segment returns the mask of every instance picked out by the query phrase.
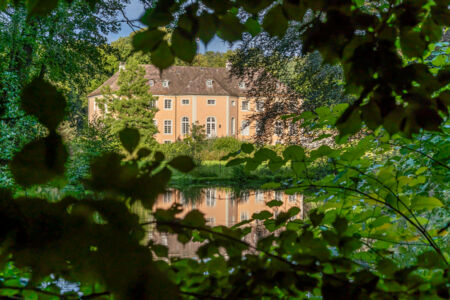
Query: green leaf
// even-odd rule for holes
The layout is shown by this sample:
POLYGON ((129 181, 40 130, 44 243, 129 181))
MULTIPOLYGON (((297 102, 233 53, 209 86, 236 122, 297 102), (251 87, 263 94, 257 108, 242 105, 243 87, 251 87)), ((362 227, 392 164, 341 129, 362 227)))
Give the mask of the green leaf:
POLYGON ((158 29, 155 29, 151 30, 144 30, 146 31, 136 33, 133 37, 132 43, 133 47, 135 50, 139 50, 144 52, 151 52, 155 50, 164 38, 166 34, 166 33, 158 29))
POLYGON ((28 14, 31 16, 44 16, 51 12, 51 11, 55 9, 58 3, 58 0, 29 0, 25 3, 27 3, 28 14))
POLYGON ((437 207, 442 207, 443 203, 438 199, 434 197, 418 196, 417 196, 412 200, 411 207, 413 210, 421 210, 423 209, 430 210, 437 207))
POLYGON ((285 33, 288 27, 288 22, 286 18, 283 13, 283 10, 281 5, 277 5, 272 8, 269 11, 265 16, 263 22, 263 26, 264 30, 268 32, 271 36, 276 36, 280 37, 284 36, 285 33))
POLYGON ((45 138, 29 143, 18 153, 14 157, 9 166, 16 182, 21 185, 25 186, 29 186, 37 184, 43 184, 49 181, 55 177, 64 175, 65 168, 64 165, 68 157, 67 151, 60 137, 55 134, 52 134, 45 138))
POLYGON ((272 200, 266 203, 266 205, 270 207, 277 207, 282 205, 283 203, 282 201, 278 200, 272 200))
POLYGON ((194 38, 191 37, 186 33, 177 28, 172 34, 171 43, 171 48, 173 53, 179 58, 186 62, 191 63, 196 55, 197 49, 197 44, 194 38))
POLYGON ((201 227, 205 226, 206 222, 204 218, 204 214, 198 210, 192 210, 185 216, 182 222, 184 224, 191 225, 189 226, 201 227))
POLYGON ((55 130, 58 124, 64 119, 66 104, 66 100, 62 94, 55 87, 45 80, 40 78, 35 78, 34 80, 25 86, 21 94, 21 106, 23 110, 29 114, 36 116, 40 123, 46 126, 51 131, 55 130))
POLYGON ((285 160, 302 161, 305 159, 305 152, 303 148, 299 146, 293 145, 289 146, 283 151, 283 156, 285 160))
POLYGON ((234 166, 242 164, 247 161, 247 159, 241 158, 236 158, 231 160, 226 163, 226 167, 234 166))
POLYGON ((316 160, 316 159, 321 157, 326 156, 333 152, 333 149, 326 145, 321 145, 318 149, 311 151, 310 156, 310 157, 312 160, 316 160))
POLYGON ((434 250, 430 250, 419 255, 417 259, 417 265, 420 267, 430 269, 441 268, 445 268, 446 266, 441 256, 438 255, 434 250))
POLYGON ((198 18, 199 26, 198 35, 205 45, 209 43, 216 33, 217 29, 217 20, 214 15, 205 12, 198 18))
POLYGON ((252 18, 248 18, 244 25, 247 29, 248 32, 253 36, 254 36, 258 35, 261 31, 261 27, 258 21, 252 18))
POLYGON ((245 31, 246 27, 242 24, 240 23, 240 19, 234 15, 230 14, 225 14, 220 20, 219 27, 219 31, 218 33, 221 38, 227 41, 232 42, 237 41, 235 40, 240 40, 243 32, 245 31))
POLYGON ((416 170, 415 175, 419 175, 423 173, 428 170, 428 167, 427 167, 423 166, 425 167, 420 167, 420 168, 416 170))
POLYGON ((145 157, 147 157, 153 152, 149 149, 144 147, 142 148, 140 148, 137 153, 138 158, 141 159, 145 157))
POLYGON ((316 210, 314 210, 310 212, 309 217, 311 221, 312 225, 316 227, 317 226, 321 223, 325 215, 326 214, 320 213, 316 210))
POLYGON ((195 163, 193 161, 191 157, 182 155, 183 156, 180 156, 176 157, 169 162, 169 165, 174 168, 182 172, 184 172, 186 173, 190 171, 195 167, 195 163))
POLYGON ((242 143, 241 149, 243 152, 249 154, 254 151, 254 146, 252 144, 248 143, 244 143, 243 145, 242 143))
POLYGON ((167 42, 163 40, 159 45, 151 54, 151 60, 153 64, 161 70, 168 68, 169 66, 173 65, 175 59, 173 55, 167 42))
POLYGON ((273 214, 266 210, 264 210, 258 213, 254 213, 252 216, 252 219, 260 220, 264 220, 269 218, 273 216, 273 214))
POLYGON ((131 154, 132 154, 138 145, 140 140, 140 135, 138 130, 134 128, 123 128, 119 133, 119 137, 123 147, 131 154))
POLYGON ((427 46, 425 41, 422 37, 420 33, 412 30, 401 30, 400 39, 400 43, 402 51, 405 55, 411 58, 414 57, 422 57, 423 54, 427 46))

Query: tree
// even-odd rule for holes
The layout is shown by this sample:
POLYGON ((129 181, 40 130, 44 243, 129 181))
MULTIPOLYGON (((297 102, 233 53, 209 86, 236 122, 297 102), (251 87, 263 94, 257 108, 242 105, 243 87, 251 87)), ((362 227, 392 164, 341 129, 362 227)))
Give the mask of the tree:
POLYGON ((302 25, 291 26, 283 38, 272 37, 263 32, 254 37, 246 35, 242 43, 231 58, 231 74, 246 84, 248 98, 253 100, 255 106, 259 108, 257 113, 252 115, 249 120, 257 124, 258 128, 255 139, 258 143, 271 143, 277 126, 273 125, 281 122, 283 127, 289 130, 281 130, 281 137, 285 142, 305 143, 305 134, 299 134, 300 129, 297 124, 281 119, 283 115, 299 114, 305 110, 312 111, 321 106, 329 106, 350 101, 351 97, 344 93, 342 69, 338 66, 323 64, 323 60, 318 52, 303 54, 298 28, 302 25))
MULTIPOLYGON (((314 206, 306 220, 293 219, 301 210, 295 206, 276 215, 265 210, 230 228, 220 226, 210 227, 197 209, 183 215, 179 205, 154 211, 151 221, 141 222, 129 207, 137 202, 148 209, 152 208, 157 194, 164 192, 169 182, 172 168, 185 173, 196 167, 191 158, 182 155, 167 161, 162 153, 138 148, 141 137, 136 129, 126 128, 119 132, 120 142, 126 150, 126 156, 113 152, 104 153, 92 161, 90 175, 84 182, 90 193, 79 198, 65 196, 52 201, 40 196, 0 188, 0 264, 3 268, 0 289, 1 296, 34 299, 40 295, 80 299, 80 294, 65 293, 62 297, 51 276, 79 283, 84 298, 109 297, 116 299, 177 299, 181 298, 272 299, 300 298, 319 299, 402 299, 417 298, 448 299, 448 199, 448 123, 446 102, 441 98, 448 94, 448 86, 442 84, 448 65, 448 45, 431 45, 441 35, 440 28, 448 22, 447 5, 440 2, 383 2, 370 14, 361 2, 307 1, 201 1, 209 9, 197 13, 198 2, 159 1, 143 18, 151 27, 139 35, 137 46, 152 52, 151 60, 163 68, 174 63, 174 55, 187 61, 194 60, 196 34, 205 42, 218 30, 227 40, 237 40, 243 30, 258 31, 260 19, 264 29, 273 35, 283 36, 289 20, 300 20, 308 8, 316 14, 303 37, 306 49, 318 49, 326 62, 342 61, 347 89, 358 92, 356 102, 320 108, 289 117, 303 121, 301 125, 311 131, 338 125, 343 136, 361 129, 361 117, 373 132, 357 142, 339 138, 337 147, 322 146, 309 152, 297 145, 288 146, 282 153, 244 143, 239 150, 227 156, 228 166, 244 165, 244 170, 250 171, 265 163, 272 171, 288 165, 296 176, 285 182, 265 184, 262 188, 306 193, 314 206), (166 234, 174 234, 182 244, 192 240, 201 243, 196 258, 169 258, 167 247, 152 242, 142 245, 146 225, 166 234), (245 240, 251 223, 263 224, 268 233, 252 245, 245 240), (175 21, 171 46, 166 42, 157 28, 175 21), (316 164, 326 165, 331 172, 319 176, 309 173, 316 164), (262 16, 244 23, 235 14, 245 11, 262 16), (381 110, 379 119, 366 116, 377 108, 381 110), (423 120, 417 121, 417 109, 423 109, 423 120), (428 102, 407 98, 422 95, 428 102), (405 60, 413 56, 424 64, 405 60)), ((40 76, 25 85, 21 92, 21 110, 36 119, 45 130, 42 137, 28 143, 14 156, 9 166, 15 181, 24 190, 63 177, 69 154, 57 128, 66 116, 66 99, 61 91, 40 76)), ((53 8, 47 4, 36 12, 31 4, 30 14, 42 13, 53 8)), ((267 203, 269 207, 280 207, 280 201, 274 200, 267 203)))
POLYGON ((447 84, 447 70, 442 70, 437 76, 433 76, 426 65, 419 63, 403 64, 403 57, 411 58, 422 57, 431 43, 439 41, 442 34, 442 27, 448 25, 446 1, 438 1, 426 6, 427 1, 404 2, 389 1, 375 2, 355 1, 347 0, 338 4, 325 1, 261 1, 257 4, 246 1, 197 1, 190 3, 160 0, 149 10, 142 20, 149 28, 134 36, 134 45, 140 50, 151 52, 152 62, 161 69, 167 68, 174 63, 176 57, 189 62, 193 61, 197 49, 196 38, 207 44, 217 31, 225 41, 233 42, 241 39, 243 33, 258 34, 262 29, 272 36, 284 37, 290 24, 303 21, 297 39, 301 39, 304 53, 319 51, 326 64, 341 63, 344 73, 346 91, 355 95, 355 101, 339 119, 337 125, 342 135, 357 133, 364 120, 372 130, 383 124, 391 134, 401 132, 409 136, 420 129, 437 130, 443 121, 441 114, 447 115, 448 96, 434 93, 447 84), (174 29, 169 42, 165 41, 167 34, 158 28, 168 26, 174 29), (212 10, 207 12, 204 7, 212 10))
POLYGON ((137 61, 129 60, 125 70, 121 70, 118 79, 118 90, 114 91, 107 85, 102 93, 103 97, 98 102, 104 115, 104 124, 110 128, 112 134, 117 135, 119 131, 125 128, 137 128, 143 137, 142 141, 144 145, 150 146, 155 144, 154 135, 157 131, 156 127, 153 121, 156 110, 153 96, 150 94, 147 79, 145 79, 145 70, 142 66, 138 65, 137 61))

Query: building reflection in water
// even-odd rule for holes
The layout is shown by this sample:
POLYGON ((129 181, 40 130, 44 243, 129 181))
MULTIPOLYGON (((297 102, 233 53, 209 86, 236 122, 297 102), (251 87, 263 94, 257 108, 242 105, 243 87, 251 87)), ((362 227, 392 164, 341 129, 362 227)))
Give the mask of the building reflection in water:
MULTIPOLYGON (((203 213, 209 226, 217 226, 221 225, 230 227, 242 221, 250 219, 253 214, 265 210, 272 212, 275 217, 282 211, 287 211, 294 206, 300 208, 300 213, 292 218, 303 218, 304 211, 303 202, 303 196, 298 194, 288 195, 280 191, 254 190, 241 192, 238 196, 232 189, 218 188, 200 189, 195 198, 188 198, 185 193, 179 190, 172 189, 163 194, 159 195, 153 209, 168 209, 175 203, 182 204, 183 210, 177 217, 183 218, 190 210, 196 209, 203 213), (281 206, 269 208, 266 203, 272 200, 279 200, 283 202, 281 206)), ((195 257, 197 249, 202 243, 194 242, 190 242, 185 245, 179 242, 176 235, 168 234, 150 230, 148 233, 148 238, 159 244, 166 245, 169 249, 169 256, 186 257, 195 257)), ((262 224, 262 221, 257 221, 249 224, 252 228, 251 232, 244 239, 252 245, 256 245, 257 241, 268 233, 262 224)), ((134 209, 140 216, 144 222, 151 220, 151 212, 146 211, 135 207, 134 209)))

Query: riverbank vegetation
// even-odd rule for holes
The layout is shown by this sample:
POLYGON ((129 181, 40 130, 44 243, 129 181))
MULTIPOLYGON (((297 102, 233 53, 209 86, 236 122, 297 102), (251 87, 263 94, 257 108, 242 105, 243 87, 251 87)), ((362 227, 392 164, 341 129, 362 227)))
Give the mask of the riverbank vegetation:
MULTIPOLYGON (((449 239, 450 125, 448 117, 449 85, 448 4, 444 1, 291 1, 149 1, 141 21, 146 27, 114 46, 124 53, 110 55, 103 35, 117 30, 127 1, 106 0, 76 1, 8 1, 0 4, 0 297, 7 299, 398 299, 449 299, 449 239), (282 53, 267 52, 268 58, 259 65, 308 100, 304 109, 272 111, 282 121, 295 125, 294 135, 309 136, 307 143, 294 138, 283 146, 270 146, 227 138, 205 139, 202 127, 193 123, 190 137, 169 145, 158 145, 139 130, 142 123, 121 123, 122 129, 98 120, 88 126, 84 111, 86 94, 117 69, 118 62, 126 58, 144 57, 162 70, 176 63, 196 63, 197 39, 206 44, 217 34, 230 43, 244 39, 243 51, 250 56, 248 43, 254 37, 257 45, 289 46, 282 53), (225 182, 307 196, 308 214, 302 219, 296 218, 302 209, 294 206, 283 212, 278 200, 267 201, 268 208, 280 208, 275 214, 269 209, 257 212, 231 227, 209 225, 200 210, 183 211, 178 203, 166 209, 154 209, 155 199, 172 185, 195 193, 195 186, 219 186, 225 182), (195 258, 170 257, 167 246, 145 238, 151 228, 184 244, 194 241, 200 244, 195 258), (130 208, 136 205, 153 212, 151 217, 143 220, 130 208), (253 244, 245 239, 255 226, 263 230, 253 244), (284 64, 277 64, 277 54, 293 64, 287 71, 284 64), (313 84, 318 88, 332 88, 317 94, 310 93, 313 84), (313 72, 298 73, 308 65, 313 72), (326 106, 315 107, 314 99, 326 106)), ((142 112, 143 101, 137 101, 135 108, 142 112)), ((265 56, 257 50, 254 63, 265 56)), ((144 93, 137 96, 150 100, 151 95, 144 93)))

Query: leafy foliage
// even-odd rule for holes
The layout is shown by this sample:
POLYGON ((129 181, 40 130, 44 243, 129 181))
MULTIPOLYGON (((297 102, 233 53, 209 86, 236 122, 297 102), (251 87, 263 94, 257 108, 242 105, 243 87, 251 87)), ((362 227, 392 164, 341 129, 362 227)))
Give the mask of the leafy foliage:
MULTIPOLYGON (((198 2, 157 1, 143 18, 150 31, 175 22, 179 35, 178 46, 190 43, 199 32, 206 43, 215 31, 230 41, 238 40, 244 31, 258 32, 258 21, 241 23, 238 7, 253 15, 261 14, 262 28, 272 34, 282 36, 292 20, 301 21, 308 8, 315 13, 303 37, 305 49, 319 49, 326 62, 342 61, 348 89, 358 92, 359 99, 350 106, 341 104, 285 117, 308 131, 324 130, 337 123, 342 134, 358 131, 365 122, 362 138, 354 140, 338 137, 334 145, 323 145, 313 150, 294 145, 286 147, 282 152, 245 143, 227 156, 229 166, 243 165, 247 173, 264 164, 274 171, 288 166, 296 176, 282 183, 269 183, 263 187, 306 194, 311 208, 307 220, 295 219, 301 209, 294 207, 284 212, 278 199, 267 202, 268 207, 281 208, 276 215, 264 210, 230 228, 223 226, 210 227, 197 209, 183 215, 179 205, 154 211, 151 220, 142 223, 129 207, 135 203, 152 210, 157 195, 165 191, 173 169, 187 173, 196 166, 190 157, 180 156, 167 161, 163 153, 137 147, 147 134, 139 135, 131 122, 115 132, 129 155, 125 156, 115 151, 105 151, 93 159, 89 177, 82 181, 89 192, 79 198, 63 197, 52 202, 47 199, 0 189, 0 260, 1 272, 0 295, 6 297, 35 298, 39 297, 139 299, 220 298, 260 298, 364 299, 417 298, 448 299, 448 231, 449 123, 443 120, 447 112, 445 79, 447 58, 438 45, 424 62, 402 62, 399 55, 421 57, 430 43, 439 38, 441 25, 447 25, 446 6, 440 2, 388 2, 378 7, 371 7, 372 2, 350 1, 337 4, 324 1, 203 1, 209 10, 197 15, 198 2), (180 243, 201 242, 196 259, 168 257, 166 246, 143 241, 147 226, 160 232, 175 235, 180 243), (80 294, 64 293, 51 283, 46 286, 40 282, 51 282, 53 277, 80 283, 80 294), (245 240, 254 224, 264 227, 264 233, 254 244, 245 240), (310 174, 316 164, 329 166, 331 172, 324 174, 310 174), (392 134, 399 131, 406 133, 412 138, 392 134), (210 30, 200 30, 198 24, 208 25, 210 30), (364 35, 356 34, 356 29, 364 31, 364 35)), ((66 114, 66 96, 42 77, 26 82, 22 91, 21 107, 40 123, 40 136, 26 144, 9 164, 15 181, 25 187, 47 183, 62 176, 68 157, 61 134, 57 129, 66 114)), ((131 103, 135 94, 148 106, 152 96, 143 94, 139 67, 130 66, 124 76, 124 90, 114 91, 125 98, 109 103, 112 109, 131 103)), ((171 51, 174 45, 160 40, 152 51, 152 59, 162 67, 171 65, 176 54, 191 60, 193 47, 171 51)), ((56 3, 31 2, 29 13, 43 15, 54 8, 56 3)), ((15 94, 7 91, 5 98, 15 94)))
POLYGON ((377 6, 372 3, 358 3, 349 0, 336 4, 325 1, 264 1, 260 6, 244 2, 227 0, 220 3, 215 1, 206 1, 187 3, 183 1, 157 1, 153 7, 149 8, 141 21, 148 26, 147 32, 157 31, 160 26, 174 26, 174 31, 183 34, 184 38, 171 46, 164 40, 165 36, 161 36, 157 42, 152 38, 151 47, 146 47, 142 43, 141 48, 152 52, 152 62, 163 70, 174 63, 175 57, 191 62, 197 49, 192 43, 198 36, 206 44, 211 36, 202 34, 207 25, 209 31, 215 31, 224 39, 230 42, 240 40, 244 32, 255 32, 256 23, 252 21, 249 29, 245 25, 247 19, 261 13, 261 27, 272 36, 284 37, 288 28, 289 22, 303 22, 298 39, 301 39, 304 52, 320 51, 325 63, 341 63, 344 71, 346 90, 354 94, 357 99, 338 120, 337 124, 342 135, 355 133, 361 128, 362 120, 366 121, 374 129, 382 124, 391 133, 402 132, 408 136, 422 128, 430 130, 438 130, 443 120, 441 114, 447 114, 448 99, 438 91, 448 83, 445 79, 446 70, 442 70, 441 76, 433 76, 427 66, 420 62, 404 64, 402 59, 422 57, 430 44, 439 41, 443 26, 448 26, 448 16, 445 1, 430 2, 424 1, 407 2, 387 1, 377 6), (212 11, 200 13, 204 6, 212 11), (203 18, 208 18, 209 22, 204 22, 203 18), (371 113, 362 113, 369 109, 371 113), (305 14, 308 9, 312 13, 305 14))

